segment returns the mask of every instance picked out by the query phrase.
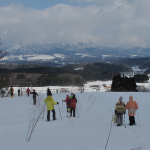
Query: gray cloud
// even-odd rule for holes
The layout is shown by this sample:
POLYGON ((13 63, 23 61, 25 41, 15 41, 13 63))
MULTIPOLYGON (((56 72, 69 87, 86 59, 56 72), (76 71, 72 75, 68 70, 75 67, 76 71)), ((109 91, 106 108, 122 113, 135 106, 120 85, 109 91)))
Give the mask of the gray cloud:
POLYGON ((52 7, 47 8, 43 10, 38 10, 31 8, 26 9, 21 5, 16 5, 12 4, 6 7, 0 7, 0 36, 2 40, 7 40, 10 45, 14 44, 23 43, 27 44, 39 42, 40 43, 52 43, 69 42, 73 42, 79 40, 85 41, 90 41, 98 45, 105 46, 121 46, 125 45, 130 46, 135 46, 150 47, 149 41, 150 39, 149 33, 150 27, 150 16, 149 18, 150 10, 150 4, 149 0, 114 0, 87 0, 87 1, 95 2, 95 4, 82 7, 75 7, 64 4, 59 4, 52 7))

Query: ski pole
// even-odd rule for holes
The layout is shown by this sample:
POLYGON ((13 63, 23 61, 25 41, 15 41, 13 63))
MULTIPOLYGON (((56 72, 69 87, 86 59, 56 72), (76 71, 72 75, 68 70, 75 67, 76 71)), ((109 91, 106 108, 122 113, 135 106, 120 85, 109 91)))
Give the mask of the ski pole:
POLYGON ((78 109, 77 107, 77 113, 79 118, 79 116, 78 109))
POLYGON ((59 110, 61 119, 62 122, 61 111, 60 113, 59 103, 58 105, 59 110))
MULTIPOLYGON (((111 122, 110 130, 106 144, 105 149, 106 150, 109 140, 111 132, 112 126, 112 119, 111 122)), ((113 115, 112 116, 113 118, 113 115)))
POLYGON ((63 111, 63 99, 62 101, 62 113, 63 111))
POLYGON ((44 107, 43 109, 43 113, 42 120, 44 117, 44 115, 46 103, 45 104, 43 107, 44 107))
POLYGON ((139 119, 139 123, 140 125, 140 121, 139 116, 137 111, 138 121, 139 119))
POLYGON ((68 112, 70 108, 67 106, 67 118, 68 116, 68 112))
POLYGON ((125 113, 124 115, 124 125, 126 129, 125 118, 125 113))

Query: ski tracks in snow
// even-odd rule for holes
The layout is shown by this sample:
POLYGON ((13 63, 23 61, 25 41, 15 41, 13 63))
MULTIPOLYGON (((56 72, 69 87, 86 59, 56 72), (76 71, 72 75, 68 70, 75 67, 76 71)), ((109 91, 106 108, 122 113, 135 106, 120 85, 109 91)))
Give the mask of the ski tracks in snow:
POLYGON ((128 150, 150 150, 150 148, 145 146, 146 144, 150 142, 150 130, 148 126, 146 127, 139 125, 132 126, 126 125, 126 127, 125 129, 123 125, 122 128, 119 129, 123 130, 121 129, 125 130, 126 133, 130 135, 128 136, 132 136, 131 137, 139 139, 141 142, 140 144, 136 145, 130 149, 128 150))

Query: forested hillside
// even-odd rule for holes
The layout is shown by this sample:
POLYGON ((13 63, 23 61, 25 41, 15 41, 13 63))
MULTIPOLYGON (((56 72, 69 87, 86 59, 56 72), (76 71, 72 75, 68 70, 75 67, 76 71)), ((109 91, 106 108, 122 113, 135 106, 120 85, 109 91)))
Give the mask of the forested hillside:
POLYGON ((80 64, 73 64, 58 68, 59 67, 46 67, 34 65, 21 65, 11 66, 1 65, 0 68, 1 81, 0 83, 2 86, 2 80, 8 78, 7 80, 9 81, 6 86, 12 86, 10 85, 16 86, 14 85, 21 86, 37 86, 58 85, 64 86, 69 85, 75 85, 79 86, 83 85, 84 82, 94 80, 110 80, 112 79, 114 75, 118 74, 119 72, 128 71, 132 71, 132 70, 129 66, 125 65, 121 65, 105 63, 84 63, 80 64))
POLYGON ((121 59, 115 62, 115 64, 127 64, 129 66, 135 66, 133 65, 140 66, 138 67, 142 69, 149 68, 150 68, 150 58, 148 57, 144 57, 140 58, 127 58, 121 59))

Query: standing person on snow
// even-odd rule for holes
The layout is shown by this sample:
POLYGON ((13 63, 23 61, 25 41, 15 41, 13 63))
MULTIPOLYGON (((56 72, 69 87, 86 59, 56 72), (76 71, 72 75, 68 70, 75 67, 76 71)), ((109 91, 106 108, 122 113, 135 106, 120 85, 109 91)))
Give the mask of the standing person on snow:
POLYGON ((30 91, 29 86, 26 91, 28 96, 29 98, 29 95, 30 91))
POLYGON ((5 97, 8 97, 8 90, 6 88, 5 93, 5 97))
POLYGON ((117 126, 119 126, 123 124, 123 114, 125 114, 126 110, 126 106, 124 102, 122 101, 123 99, 123 97, 120 97, 118 102, 116 103, 115 108, 115 113, 117 116, 117 126))
POLYGON ((72 94, 68 97, 71 98, 73 97, 73 93, 70 93, 72 94))
POLYGON ((66 102, 67 112, 70 112, 70 108, 68 103, 69 99, 69 95, 66 95, 66 100, 61 100, 64 102, 66 102))
POLYGON ((50 121, 50 111, 54 112, 53 113, 53 120, 56 120, 56 113, 54 108, 54 104, 55 105, 59 104, 59 102, 56 103, 52 97, 52 94, 49 93, 48 97, 45 99, 44 98, 44 102, 46 102, 47 106, 47 121, 50 121))
POLYGON ((20 89, 18 89, 18 96, 20 96, 20 89))
MULTIPOLYGON (((68 104, 71 109, 70 112, 70 116, 72 116, 72 110, 73 112, 73 117, 77 117, 75 116, 75 112, 77 100, 75 96, 75 95, 74 93, 71 99, 69 99, 68 104)), ((70 98, 70 97, 69 96, 69 98, 70 98)))
POLYGON ((13 99, 13 94, 14 90, 12 86, 10 89, 11 96, 13 99))
POLYGON ((35 88, 32 93, 30 90, 30 94, 33 94, 33 104, 36 105, 36 95, 39 96, 35 91, 35 88))
POLYGON ((50 95, 52 95, 51 90, 50 91, 49 86, 46 91, 47 91, 47 97, 50 95))
POLYGON ((135 125, 135 119, 134 115, 135 115, 137 108, 138 110, 138 105, 135 100, 134 102, 133 100, 133 96, 131 96, 130 95, 129 100, 126 105, 126 109, 128 109, 129 121, 130 123, 128 124, 132 126, 135 125))
POLYGON ((5 92, 3 88, 1 92, 1 97, 4 97, 5 92))

